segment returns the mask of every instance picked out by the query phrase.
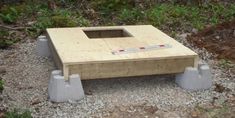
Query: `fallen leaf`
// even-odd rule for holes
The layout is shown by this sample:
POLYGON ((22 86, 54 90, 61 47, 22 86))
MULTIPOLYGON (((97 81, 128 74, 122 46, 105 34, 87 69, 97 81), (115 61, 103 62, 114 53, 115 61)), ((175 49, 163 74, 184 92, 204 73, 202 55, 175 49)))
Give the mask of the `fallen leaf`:
POLYGON ((200 113, 199 111, 192 111, 191 114, 192 118, 198 118, 200 113))
POLYGON ((92 91, 90 90, 86 91, 85 90, 85 95, 92 95, 92 91))
POLYGON ((143 109, 147 112, 153 114, 158 110, 158 108, 153 106, 147 106, 143 109))
POLYGON ((225 87, 220 84, 217 84, 216 82, 214 91, 221 93, 224 92, 225 88, 225 87))
POLYGON ((0 66, 0 74, 2 74, 6 73, 6 67, 4 66, 0 66))
POLYGON ((37 99, 32 100, 31 105, 35 105, 41 103, 41 101, 40 100, 36 98, 37 99))

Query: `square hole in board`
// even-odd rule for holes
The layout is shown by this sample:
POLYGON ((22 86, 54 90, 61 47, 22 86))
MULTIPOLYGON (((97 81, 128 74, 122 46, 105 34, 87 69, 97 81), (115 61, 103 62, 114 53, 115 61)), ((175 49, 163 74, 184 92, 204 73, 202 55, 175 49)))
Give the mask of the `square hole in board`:
POLYGON ((92 30, 83 30, 83 31, 87 36, 87 37, 91 39, 98 38, 113 38, 128 37, 133 37, 130 33, 123 29, 96 29, 98 30, 94 29, 92 30))

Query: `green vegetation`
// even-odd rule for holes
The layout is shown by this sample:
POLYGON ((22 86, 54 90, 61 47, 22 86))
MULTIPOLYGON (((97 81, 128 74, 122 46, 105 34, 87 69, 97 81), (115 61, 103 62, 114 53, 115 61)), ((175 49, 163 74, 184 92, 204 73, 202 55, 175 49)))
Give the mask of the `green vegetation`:
POLYGON ((233 63, 230 61, 226 59, 221 59, 219 62, 219 66, 226 69, 231 68, 233 67, 233 63))
POLYGON ((221 22, 229 20, 233 18, 235 13, 235 8, 234 10, 235 5, 223 6, 219 4, 200 6, 202 7, 194 6, 186 6, 178 5, 164 4, 160 4, 148 10, 147 14, 148 20, 149 18, 150 23, 156 26, 160 26, 167 25, 175 28, 179 27, 183 28, 187 25, 188 25, 195 28, 200 29, 204 28, 205 25, 213 25, 218 23, 221 22))
MULTIPOLYGON (((63 1, 54 1, 57 7, 53 8, 47 2, 43 1, 26 1, 22 3, 5 5, 0 10, 0 19, 5 25, 14 24, 21 26, 30 26, 22 31, 22 33, 26 33, 28 36, 35 37, 42 33, 44 33, 46 28, 59 27, 72 27, 81 26, 104 25, 116 25, 125 24, 129 25, 142 24, 151 24, 161 29, 170 34, 176 34, 182 31, 191 31, 192 28, 201 29, 208 25, 215 25, 215 24, 230 20, 235 17, 235 3, 226 5, 217 3, 210 3, 203 5, 198 6, 190 3, 190 5, 185 5, 172 3, 152 4, 152 2, 144 2, 143 6, 141 7, 133 1, 117 0, 101 0, 87 1, 82 4, 79 3, 75 0, 70 0, 65 2, 63 1), (33 22, 29 25, 28 22, 33 22)), ((0 34, 1 39, 0 42, 0 48, 5 48, 17 41, 14 37, 9 38, 6 33, 3 35, 1 29, 0 34)))
POLYGON ((16 23, 17 21, 24 12, 27 11, 27 6, 26 8, 25 4, 17 4, 15 5, 4 6, 0 9, 1 13, 0 11, 0 17, 4 23, 11 24, 16 23))
POLYGON ((92 7, 100 11, 107 13, 109 13, 113 11, 119 11, 120 9, 129 8, 133 7, 133 1, 129 0, 130 1, 126 0, 93 0, 93 2, 91 2, 92 7))
POLYGON ((89 21, 84 18, 80 14, 79 12, 74 12, 70 10, 63 9, 52 11, 51 11, 48 9, 43 9, 39 15, 38 16, 37 21, 33 26, 31 30, 34 32, 36 32, 36 36, 37 35, 43 32, 46 28, 59 27, 68 27, 83 26, 87 26, 89 25, 89 21))
POLYGON ((194 109, 200 113, 199 117, 208 118, 216 118, 227 117, 231 115, 232 114, 233 114, 232 108, 231 107, 233 106, 229 106, 225 103, 223 103, 222 102, 221 107, 213 108, 206 108, 198 106, 194 109))
POLYGON ((13 37, 11 36, 15 34, 13 33, 10 34, 7 30, 4 30, 0 29, 0 38, 1 36, 0 43, 0 49, 4 49, 18 41, 18 39, 17 38, 11 39, 13 37))
POLYGON ((0 94, 2 92, 4 88, 3 84, 4 84, 2 79, 0 79, 0 94))
POLYGON ((11 23, 15 23, 18 17, 18 13, 15 8, 11 7, 10 7, 7 9, 2 10, 2 13, 0 13, 0 16, 3 21, 4 22, 10 24, 11 23))
POLYGON ((31 112, 27 110, 23 111, 20 111, 16 109, 12 110, 14 111, 9 111, 5 113, 5 118, 32 118, 31 113, 31 112))
MULTIPOLYGON (((173 36, 182 31, 186 31, 190 32, 193 27, 199 30, 203 29, 206 25, 214 25, 235 18, 235 3, 227 4, 221 4, 210 3, 198 6, 193 3, 186 5, 171 3, 154 4, 150 3, 148 5, 136 6, 136 3, 131 0, 95 0, 78 3, 78 0, 59 0, 61 1, 55 0, 57 7, 53 8, 48 3, 43 0, 35 1, 37 0, 26 0, 22 3, 12 4, 7 4, 0 8, 0 20, 1 26, 5 25, 11 27, 19 26, 22 27, 28 27, 19 30, 8 28, 0 27, 0 49, 5 49, 20 40, 26 37, 33 38, 45 32, 45 28, 62 27, 91 26, 102 25, 121 25, 150 24, 155 26, 173 36)), ((205 116, 210 117, 223 117, 223 114, 229 112, 228 107, 224 104, 221 109, 206 109, 199 107, 195 110, 205 113, 205 116)), ((30 111, 22 111, 14 109, 13 111, 9 111, 5 113, 5 118, 32 118, 30 111)), ((223 68, 230 68, 232 63, 230 61, 222 59, 219 64, 223 68)), ((3 82, 4 81, 0 80, 0 92, 4 89, 3 82)))
POLYGON ((135 8, 131 9, 127 9, 125 8, 123 9, 122 9, 118 17, 119 20, 125 24, 136 24, 140 21, 143 21, 144 16, 144 12, 141 12, 141 10, 135 8))
POLYGON ((192 27, 200 30, 202 29, 207 25, 215 25, 215 24, 230 20, 235 17, 235 4, 226 5, 218 4, 209 4, 200 6, 188 6, 176 4, 158 4, 149 8, 145 9, 138 8, 132 7, 130 4, 128 7, 127 3, 123 4, 122 4, 118 2, 114 5, 110 5, 114 7, 111 11, 110 8, 108 2, 103 5, 106 9, 97 9, 101 11, 98 12, 104 13, 103 17, 107 19, 108 18, 117 19, 119 20, 109 21, 110 22, 116 22, 113 24, 118 24, 122 21, 122 24, 151 24, 160 28, 165 27, 171 28, 169 29, 172 30, 176 31, 180 30, 184 30, 188 28, 192 28, 192 27), (121 6, 120 9, 117 9, 116 6, 121 6), (111 18, 109 15, 111 12, 113 15, 111 18), (107 9, 110 11, 107 13, 107 9))

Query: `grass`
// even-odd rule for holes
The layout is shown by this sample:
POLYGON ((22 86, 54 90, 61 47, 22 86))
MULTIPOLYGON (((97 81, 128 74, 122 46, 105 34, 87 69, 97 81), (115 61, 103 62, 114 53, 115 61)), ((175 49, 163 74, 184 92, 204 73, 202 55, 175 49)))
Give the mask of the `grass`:
MULTIPOLYGON (((26 25, 27 22, 34 21, 34 23, 29 28, 24 31, 28 36, 35 37, 39 35, 44 32, 46 28, 59 27, 93 26, 93 24, 104 25, 116 25, 125 24, 129 25, 142 24, 151 24, 161 29, 170 34, 176 34, 181 31, 191 31, 192 28, 203 29, 207 25, 214 25, 221 22, 230 20, 235 17, 235 4, 224 5, 220 4, 209 4, 200 6, 196 6, 190 5, 190 6, 175 4, 160 4, 152 5, 149 7, 143 8, 135 7, 133 1, 113 0, 108 1, 104 0, 97 0, 91 1, 86 4, 82 7, 77 7, 77 1, 71 0, 67 2, 56 1, 58 6, 53 10, 49 7, 47 3, 39 1, 28 1, 21 4, 6 5, 0 9, 0 19, 7 25, 15 24, 20 25, 26 25), (95 15, 92 13, 87 13, 87 9, 91 9, 88 7, 91 6, 91 7, 98 17, 89 17, 95 15), (84 7, 87 7, 85 10, 84 7)), ((8 39, 4 38, 6 39, 0 41, 0 46, 5 48, 17 41, 14 39, 8 39)))
MULTIPOLYGON (((117 20, 106 20, 106 22, 115 22, 111 24, 117 25, 121 23, 120 22, 123 24, 133 25, 138 24, 151 24, 161 29, 165 29, 163 28, 165 27, 169 28, 167 30, 175 31, 179 31, 181 30, 186 31, 189 29, 195 28, 199 30, 203 29, 205 26, 209 25, 213 25, 226 21, 233 19, 235 16, 235 4, 225 5, 227 6, 220 4, 209 4, 200 6, 188 6, 173 4, 158 4, 156 5, 151 7, 147 9, 128 7, 122 6, 125 7, 119 10, 113 10, 109 11, 114 15, 111 18, 108 14, 102 15, 105 17, 101 19, 111 19, 109 18, 115 19, 119 19, 117 20)), ((101 9, 100 13, 106 12, 106 10, 102 11, 102 9, 101 9)), ((111 23, 106 23, 109 24, 111 23)))
POLYGON ((1 8, 0 18, 1 18, 4 23, 11 24, 16 22, 19 16, 19 10, 18 12, 17 7, 13 6, 15 7, 12 6, 8 7, 9 6, 5 6, 1 8))
POLYGON ((201 7, 193 6, 172 5, 170 5, 172 4, 160 4, 148 10, 148 19, 152 22, 150 23, 156 26, 160 26, 166 24, 167 24, 174 27, 187 27, 184 25, 190 25, 190 27, 193 27, 198 29, 202 29, 207 25, 214 25, 220 22, 230 20, 234 17, 235 13, 234 4, 228 6, 224 6, 219 4, 207 5, 201 7))
POLYGON ((13 39, 12 40, 12 35, 14 35, 14 33, 11 33, 11 34, 6 30, 0 29, 0 39, 1 37, 0 42, 0 49, 6 49, 7 48, 16 42, 17 42, 18 39, 17 38, 13 39))
POLYGON ((32 118, 31 112, 27 110, 23 111, 22 111, 15 109, 13 111, 9 111, 5 113, 4 117, 7 118, 32 118))
MULTIPOLYGON (((207 25, 212 25, 233 19, 235 16, 235 4, 224 5, 222 4, 210 4, 199 6, 188 6, 176 4, 162 4, 150 5, 149 7, 143 8, 135 7, 131 1, 117 0, 96 0, 90 1, 83 6, 78 7, 76 0, 70 0, 65 2, 61 1, 57 1, 58 8, 54 9, 50 9, 47 3, 43 1, 28 1, 21 4, 12 4, 3 6, 0 10, 0 23, 4 23, 4 25, 10 25, 27 26, 31 27, 18 32, 24 33, 28 36, 32 38, 44 33, 46 28, 59 27, 93 26, 94 24, 103 25, 116 25, 125 24, 129 25, 142 24, 150 24, 155 26, 167 32, 173 36, 182 31, 188 31, 190 32, 192 28, 195 28, 201 30, 207 25), (86 13, 89 9, 93 9, 98 17, 90 17, 94 13, 86 13), (26 23, 31 21, 35 22, 30 25, 26 23)), ((13 44, 19 40, 8 30, 4 29, 0 29, 0 49, 5 49, 13 44)), ((209 117, 223 116, 219 114, 227 113, 228 108, 225 104, 221 109, 210 109, 198 108, 196 109, 204 113, 209 117)), ((21 111, 15 109, 15 110, 6 112, 5 117, 8 118, 32 118, 30 111, 21 111)), ((232 63, 226 60, 220 60, 220 66, 224 68, 229 68, 232 63)), ((0 80, 0 92, 4 89, 2 80, 0 80)))
POLYGON ((68 27, 83 26, 87 26, 89 25, 89 21, 84 18, 79 12, 75 12, 71 10, 67 9, 60 9, 52 11, 48 9, 42 9, 40 14, 37 15, 37 22, 33 25, 30 33, 35 32, 36 32, 36 36, 43 32, 46 28, 59 27, 68 27))
POLYGON ((2 20, 2 21, 8 24, 10 24, 16 22, 16 21, 18 17, 18 13, 15 8, 11 7, 8 8, 10 9, 5 9, 3 12, 3 9, 1 14, 0 12, 0 16, 2 20), (7 12, 4 12, 5 11, 7 12))
POLYGON ((1 8, 0 9, 1 13, 0 11, 0 17, 3 22, 7 24, 16 24, 18 20, 22 18, 22 16, 24 16, 28 11, 28 6, 27 6, 24 4, 15 4, 11 5, 6 5, 1 8))
POLYGON ((93 0, 91 3, 92 7, 99 11, 101 11, 105 13, 111 13, 109 12, 119 11, 121 9, 127 8, 131 8, 133 7, 132 2, 134 1, 128 0, 130 1, 126 0, 93 0))
POLYGON ((128 24, 126 25, 131 24, 136 24, 138 22, 143 20, 144 16, 144 12, 143 12, 140 10, 135 8, 129 9, 124 8, 124 9, 121 10, 119 15, 118 16, 119 21, 122 22, 124 23, 122 24, 128 24))
POLYGON ((197 117, 208 118, 216 118, 227 117, 231 116, 232 113, 233 115, 232 107, 227 105, 226 103, 222 103, 221 107, 213 108, 206 108, 198 106, 195 107, 195 111, 198 111, 199 112, 199 116, 197 117))

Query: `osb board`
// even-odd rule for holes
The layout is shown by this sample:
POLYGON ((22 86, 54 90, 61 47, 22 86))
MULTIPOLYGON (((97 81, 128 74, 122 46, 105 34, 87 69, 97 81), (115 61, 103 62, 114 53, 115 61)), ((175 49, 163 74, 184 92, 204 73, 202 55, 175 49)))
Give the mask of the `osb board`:
POLYGON ((168 73, 183 72, 183 69, 180 69, 180 71, 176 71, 178 68, 184 68, 188 66, 195 66, 197 62, 197 54, 162 32, 154 27, 150 25, 141 25, 137 26, 121 26, 99 27, 87 27, 65 28, 53 28, 47 29, 48 36, 54 48, 54 51, 62 64, 65 76, 66 78, 69 74, 76 73, 81 74, 82 72, 85 79, 91 79, 107 77, 128 76, 142 75, 153 74, 163 74, 168 73), (122 29, 128 32, 133 37, 100 38, 90 39, 82 30, 103 30, 105 29, 122 29), (129 53, 125 54, 115 55, 111 53, 114 50, 140 47, 150 45, 154 45, 168 44, 172 46, 171 48, 155 50, 133 53, 129 53), (101 69, 104 73, 110 67, 115 68, 116 64, 122 64, 125 63, 127 64, 130 72, 128 74, 123 71, 123 74, 118 74, 117 70, 121 69, 121 66, 109 72, 117 73, 113 75, 105 74, 96 74, 97 73, 101 73, 101 69), (165 69, 161 69, 166 64, 161 64, 161 60, 171 60, 169 59, 175 60, 176 58, 180 62, 169 61, 169 66, 165 69), (146 61, 150 61, 149 67, 141 69, 135 69, 137 65, 135 63, 141 61, 138 66, 144 66, 146 61), (171 72, 171 68, 176 68, 176 70, 172 71, 171 72), (158 64, 152 61, 160 62, 158 64), (146 72, 144 69, 150 70, 146 72), (190 61, 186 64, 184 63, 190 61), (91 68, 96 68, 95 70, 91 68), (90 72, 95 71, 95 73, 90 72), (136 72, 131 72, 134 71, 136 70, 136 72))

